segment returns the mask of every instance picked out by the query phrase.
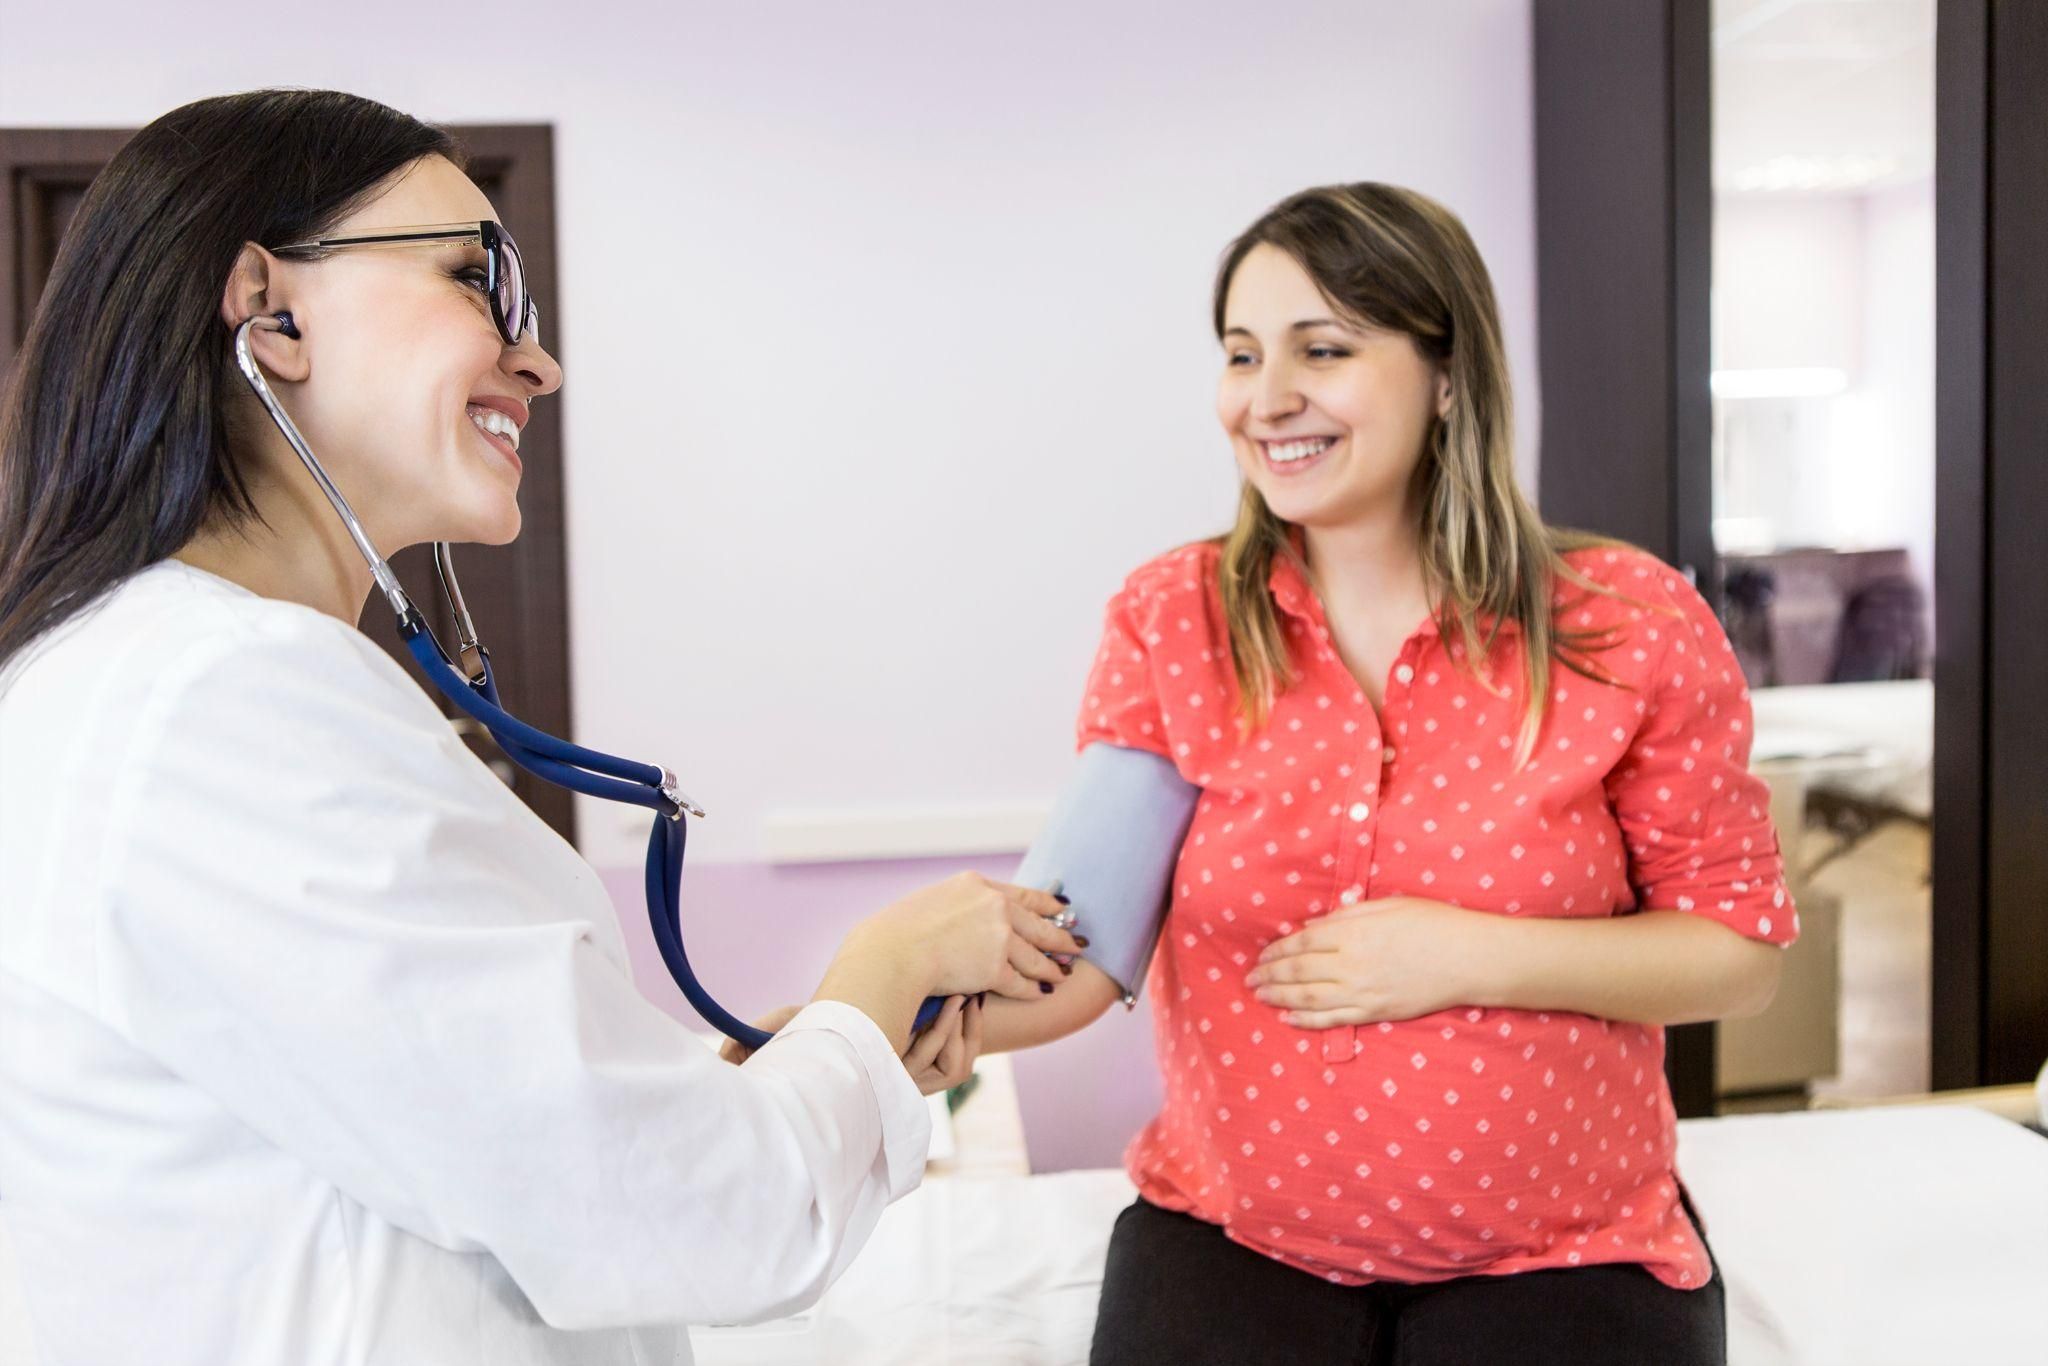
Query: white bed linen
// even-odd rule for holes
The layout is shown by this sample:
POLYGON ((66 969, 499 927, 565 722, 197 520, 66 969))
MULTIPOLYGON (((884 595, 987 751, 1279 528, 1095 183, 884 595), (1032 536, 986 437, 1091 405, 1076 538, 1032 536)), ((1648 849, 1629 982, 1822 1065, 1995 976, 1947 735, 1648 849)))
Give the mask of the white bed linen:
MULTIPOLYGON (((1980 1110, 1942 1107, 1740 1117, 1681 1123, 1680 1169, 1700 1208, 1728 1285, 1730 1366, 2039 1366, 2044 1361, 2039 1302, 2048 1285, 2048 1140, 1980 1110)), ((1008 1179, 935 1181, 889 1210, 862 1256, 809 1315, 760 1328, 693 1332, 699 1366, 937 1366, 1057 1366, 1085 1363, 1110 1225, 1135 1192, 1121 1171, 1108 1170, 1008 1179)))
POLYGON ((1757 1116, 1682 1124, 1678 1162, 1708 1225, 1707 1235, 1728 1281, 1731 1366, 1951 1366, 2038 1366, 2046 1360, 2040 1303, 2048 1285, 2048 1140, 2010 1121, 1973 1109, 1936 1107, 1757 1116))

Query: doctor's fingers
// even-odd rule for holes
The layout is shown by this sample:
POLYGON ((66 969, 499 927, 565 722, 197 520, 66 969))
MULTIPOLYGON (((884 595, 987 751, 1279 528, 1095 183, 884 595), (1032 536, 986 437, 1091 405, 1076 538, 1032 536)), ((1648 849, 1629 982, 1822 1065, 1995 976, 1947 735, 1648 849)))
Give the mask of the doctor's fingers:
POLYGON ((1071 972, 1071 967, 1056 961, 1024 938, 1013 934, 1009 941, 1008 957, 1010 965, 1020 974, 1047 989, 1059 985, 1071 972))
POLYGON ((1038 917, 1050 919, 1068 911, 1068 905, 1060 901, 1053 893, 990 879, 988 883, 1014 905, 1038 917))
POLYGON ((985 1011, 985 1005, 982 997, 978 996, 963 1006, 963 1025, 962 1034, 967 1048, 970 1071, 974 1059, 978 1057, 983 1047, 985 1011))
POLYGON ((1088 939, 1052 923, 1032 911, 1013 903, 1009 906, 1009 922, 1015 935, 1044 954, 1076 955, 1088 945, 1088 939))
POLYGON ((915 1037, 903 1057, 906 1069, 915 1077, 933 1065, 949 1039, 958 1034, 957 1022, 966 998, 956 995, 947 998, 941 1011, 929 1026, 915 1037))
MULTIPOLYGON (((979 1005, 964 1006, 959 1022, 959 1027, 950 1033, 938 1055, 937 1070, 943 1086, 948 1089, 963 1083, 971 1072, 978 1047, 968 1036, 969 1020, 979 1014, 979 1005)), ((974 1032, 978 1037, 979 1031, 977 1026, 974 1032)))
MULTIPOLYGON (((1020 1001, 1036 1001, 1051 988, 1051 984, 1031 979, 1013 967, 1005 965, 999 972, 997 980, 989 989, 993 994, 1004 998, 1020 1001)), ((1056 966, 1054 972, 1058 975, 1056 966)))

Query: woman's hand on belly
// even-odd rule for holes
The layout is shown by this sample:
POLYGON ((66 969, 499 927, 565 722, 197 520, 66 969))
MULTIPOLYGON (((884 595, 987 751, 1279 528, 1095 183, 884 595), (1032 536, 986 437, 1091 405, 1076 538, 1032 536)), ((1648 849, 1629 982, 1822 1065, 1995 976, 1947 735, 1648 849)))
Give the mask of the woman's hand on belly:
POLYGON ((1608 918, 1506 917, 1404 896, 1344 908, 1268 946, 1246 980, 1258 1000, 1282 1012, 1287 1024, 1309 1029, 1404 1020, 1459 1006, 1569 1012, 1642 1024, 1667 1025, 1756 1014, 1768 1005, 1776 989, 1784 950, 1691 912, 1655 910, 1608 918))
POLYGON ((1246 981, 1258 1000, 1282 1012, 1283 1020, 1297 1028, 1314 1029, 1405 1020, 1473 1002, 1471 964, 1486 951, 1487 930, 1500 918, 1419 898, 1396 897, 1345 907, 1268 946, 1246 981))

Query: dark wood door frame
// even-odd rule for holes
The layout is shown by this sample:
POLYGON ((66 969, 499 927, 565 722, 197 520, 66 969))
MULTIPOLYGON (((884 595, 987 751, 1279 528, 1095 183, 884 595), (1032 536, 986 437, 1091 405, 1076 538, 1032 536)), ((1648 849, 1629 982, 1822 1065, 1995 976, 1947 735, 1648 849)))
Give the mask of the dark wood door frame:
MULTIPOLYGON (((511 547, 463 547, 454 552, 467 599, 501 675, 501 698, 517 715, 552 733, 567 736, 571 731, 560 402, 553 396, 536 402, 521 441, 523 531, 511 547)), ((4 384, 71 210, 99 170, 132 135, 133 129, 0 129, 0 384, 4 384)), ((546 344, 560 358, 560 327, 548 304, 557 297, 551 129, 545 125, 457 127, 453 130, 470 153, 471 173, 518 236, 531 286, 544 311, 546 344)), ((393 555, 393 566, 443 642, 455 638, 424 546, 393 555)), ((513 786, 536 812, 567 839, 575 838, 575 809, 569 793, 516 770, 513 786)), ((415 671, 380 597, 372 594, 361 627, 407 669, 415 671)), ((510 772, 510 765, 487 739, 471 738, 473 746, 510 772)))
POLYGON ((0 188, 9 211, 0 218, 0 384, 4 384, 53 261, 62 227, 68 222, 70 210, 96 174, 132 135, 133 129, 0 129, 0 188))
MULTIPOLYGON (((2048 505, 2048 282, 2042 223, 2048 223, 2048 95, 2037 74, 2048 61, 2048 6, 1999 0, 1938 0, 1936 47, 1936 621, 1933 843, 1932 1082, 1941 1089, 2027 1081, 2048 1054, 2048 633, 2048 573, 2040 552, 2048 505)), ((1710 18, 1708 0, 1617 4, 1537 0, 1534 11, 1539 291, 1543 408, 1540 497, 1548 518, 1624 536, 1697 573, 1713 599, 1708 377, 1710 237, 1710 18)), ((1712 1039, 1674 1030, 1671 1071, 1680 1111, 1702 1114, 1712 1102, 1712 1039)))
MULTIPOLYGON (((1539 502, 1546 520, 1626 539, 1687 570, 1712 601, 1718 597, 1711 529, 1711 414, 1709 386, 1711 231, 1710 0, 1629 0, 1625 3, 1537 0, 1533 12, 1539 326, 1542 402, 1539 502)), ((1668 1030, 1666 1068, 1676 1109, 1683 1116, 1712 1114, 1716 1103, 1714 1026, 1693 1024, 1668 1030)))
POLYGON ((1938 0, 1936 44, 1937 516, 1933 890, 1932 1073, 1937 1089, 2029 1081, 2048 1054, 2048 635, 2048 571, 2041 554, 2048 503, 2048 343, 2039 328, 2048 311, 2048 262, 2041 251, 2048 211, 2048 98, 2038 74, 2048 59, 2048 7, 1997 0, 1938 0))

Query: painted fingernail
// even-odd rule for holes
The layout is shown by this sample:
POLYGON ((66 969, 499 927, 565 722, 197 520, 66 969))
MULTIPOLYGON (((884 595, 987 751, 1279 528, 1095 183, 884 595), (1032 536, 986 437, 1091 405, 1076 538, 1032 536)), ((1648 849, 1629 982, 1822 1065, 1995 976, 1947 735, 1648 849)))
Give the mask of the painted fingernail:
POLYGON ((1062 893, 1053 892, 1054 899, 1064 906, 1071 905, 1071 899, 1062 893))
POLYGON ((1077 935, 1073 937, 1076 944, 1082 948, 1087 948, 1091 942, 1087 937, 1077 935))
POLYGON ((1058 965, 1063 975, 1071 975, 1073 970, 1070 962, 1060 962, 1058 965))
POLYGON ((1053 983, 1041 982, 1038 984, 1041 994, 1051 994, 1054 989, 1053 983))

